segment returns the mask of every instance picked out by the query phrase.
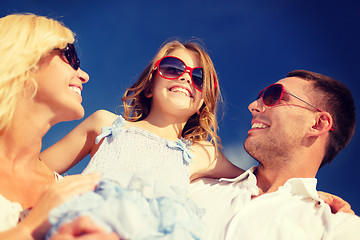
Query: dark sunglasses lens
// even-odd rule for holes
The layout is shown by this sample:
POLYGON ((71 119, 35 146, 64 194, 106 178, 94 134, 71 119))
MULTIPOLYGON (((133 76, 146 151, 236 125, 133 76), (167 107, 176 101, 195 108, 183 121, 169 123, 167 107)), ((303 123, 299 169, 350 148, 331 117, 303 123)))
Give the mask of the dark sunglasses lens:
POLYGON ((162 59, 159 65, 159 72, 163 77, 171 79, 175 79, 182 75, 185 70, 185 66, 183 62, 176 58, 171 57, 167 57, 162 59))
POLYGON ((192 80, 194 85, 200 90, 202 90, 203 84, 203 69, 201 68, 195 68, 194 70, 193 68, 192 75, 192 80))
POLYGON ((283 90, 282 85, 278 84, 277 85, 273 85, 267 88, 263 93, 263 101, 265 105, 270 106, 277 105, 275 104, 279 103, 281 95, 283 90))
POLYGON ((77 54, 75 48, 73 44, 68 44, 67 47, 64 52, 65 54, 65 56, 69 63, 73 68, 75 70, 77 70, 80 66, 80 61, 77 56, 77 54))
POLYGON ((257 100, 262 97, 262 96, 264 92, 264 90, 261 90, 258 95, 256 99, 257 100))

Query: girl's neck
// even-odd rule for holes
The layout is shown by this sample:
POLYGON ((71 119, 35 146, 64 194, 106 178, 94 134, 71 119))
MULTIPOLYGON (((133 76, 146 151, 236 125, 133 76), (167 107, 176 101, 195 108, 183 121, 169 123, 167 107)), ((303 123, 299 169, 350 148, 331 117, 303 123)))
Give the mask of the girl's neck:
POLYGON ((158 117, 158 115, 150 114, 143 120, 138 122, 131 123, 133 124, 132 125, 142 128, 155 134, 163 138, 170 140, 175 140, 181 137, 183 129, 186 123, 187 122, 183 119, 179 119, 178 117, 167 116, 169 117, 158 117))

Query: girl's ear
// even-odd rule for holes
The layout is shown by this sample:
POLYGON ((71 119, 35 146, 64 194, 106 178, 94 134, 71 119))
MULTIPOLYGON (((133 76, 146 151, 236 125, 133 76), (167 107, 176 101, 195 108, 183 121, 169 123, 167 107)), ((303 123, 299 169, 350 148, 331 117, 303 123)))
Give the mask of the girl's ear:
POLYGON ((148 98, 151 98, 153 95, 152 91, 152 87, 148 87, 145 91, 144 96, 148 98))
POLYGON ((319 112, 316 117, 314 125, 312 127, 312 131, 311 131, 313 136, 319 136, 326 133, 330 131, 332 131, 333 120, 331 116, 328 112, 319 112))

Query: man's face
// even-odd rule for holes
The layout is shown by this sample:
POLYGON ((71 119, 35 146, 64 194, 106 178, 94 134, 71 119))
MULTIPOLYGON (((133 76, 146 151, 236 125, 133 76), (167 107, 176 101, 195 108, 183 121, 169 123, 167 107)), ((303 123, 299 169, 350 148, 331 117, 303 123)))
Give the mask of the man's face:
MULTIPOLYGON (((244 144, 245 150, 261 164, 270 166, 279 163, 283 164, 290 160, 300 146, 304 144, 304 137, 307 131, 311 129, 315 121, 314 114, 314 109, 301 101, 290 95, 285 93, 279 103, 273 106, 266 106, 263 101, 262 97, 250 104, 248 108, 252 115, 252 127, 248 132, 248 136, 244 144)), ((308 81, 295 77, 285 78, 277 82, 283 85, 285 90, 311 103, 313 102, 309 97, 309 92, 311 89, 311 85, 308 81)))

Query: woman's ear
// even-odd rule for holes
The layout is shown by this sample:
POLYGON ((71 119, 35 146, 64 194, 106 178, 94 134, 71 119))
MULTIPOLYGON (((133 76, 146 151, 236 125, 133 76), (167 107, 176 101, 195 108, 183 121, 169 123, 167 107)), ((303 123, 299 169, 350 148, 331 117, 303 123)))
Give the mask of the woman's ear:
POLYGON ((330 131, 332 131, 333 120, 331 116, 328 112, 319 112, 316 116, 314 125, 312 127, 312 131, 313 135, 317 135, 318 136, 326 133, 330 131))
POLYGON ((37 84, 36 80, 31 76, 33 74, 30 74, 31 77, 25 80, 23 85, 22 92, 26 97, 31 97, 35 96, 35 95, 37 91, 37 84))

